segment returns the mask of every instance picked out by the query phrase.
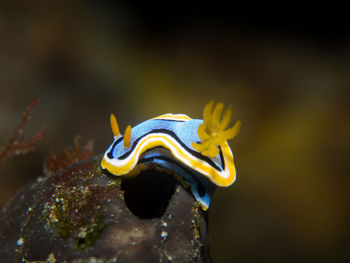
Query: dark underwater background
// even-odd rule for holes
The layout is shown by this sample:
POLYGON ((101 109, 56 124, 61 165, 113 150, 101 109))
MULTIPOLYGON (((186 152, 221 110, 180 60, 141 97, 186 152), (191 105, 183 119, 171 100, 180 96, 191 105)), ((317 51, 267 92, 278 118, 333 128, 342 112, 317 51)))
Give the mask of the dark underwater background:
POLYGON ((79 134, 83 144, 92 139, 95 145, 95 154, 102 154, 113 140, 108 117, 112 112, 117 116, 121 130, 163 113, 184 113, 194 118, 202 118, 202 110, 209 100, 223 101, 226 105, 233 104, 234 120, 241 120, 243 124, 239 135, 229 143, 236 158, 237 180, 231 187, 217 189, 209 213, 210 250, 213 262, 345 262, 349 260, 349 211, 350 102, 350 40, 349 19, 343 7, 321 6, 308 7, 287 2, 279 6, 236 3, 232 6, 215 3, 191 2, 133 3, 126 1, 76 1, 0 1, 0 145, 5 145, 20 120, 22 113, 35 97, 41 99, 24 129, 24 136, 29 138, 42 128, 46 130, 45 138, 36 144, 36 150, 23 156, 15 156, 0 164, 0 208, 17 192, 41 174, 48 153, 73 144, 74 137, 79 134))

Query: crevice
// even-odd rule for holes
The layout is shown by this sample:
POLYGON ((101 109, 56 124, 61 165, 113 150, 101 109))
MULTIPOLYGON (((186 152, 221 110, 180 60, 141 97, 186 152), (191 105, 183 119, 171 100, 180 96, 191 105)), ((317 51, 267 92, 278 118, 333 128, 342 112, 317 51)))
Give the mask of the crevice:
POLYGON ((171 198, 175 191, 176 186, 178 182, 173 175, 168 173, 150 169, 141 172, 140 174, 133 178, 127 178, 123 177, 121 187, 124 192, 125 203, 131 212, 138 217, 142 219, 159 218, 164 214, 171 198))

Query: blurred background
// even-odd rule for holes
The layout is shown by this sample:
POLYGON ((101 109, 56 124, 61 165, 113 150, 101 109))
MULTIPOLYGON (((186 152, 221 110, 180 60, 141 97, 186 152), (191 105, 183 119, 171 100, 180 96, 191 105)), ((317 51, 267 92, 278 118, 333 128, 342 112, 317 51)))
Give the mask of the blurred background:
POLYGON ((23 156, 15 156, 0 164, 0 208, 4 205, 16 192, 42 174, 43 163, 49 151, 56 151, 73 144, 73 138, 79 134, 83 144, 90 139, 95 140, 95 153, 102 154, 113 140, 109 125, 109 113, 115 113, 122 131, 129 124, 133 125, 163 113, 184 113, 194 118, 202 118, 203 107, 211 99, 233 105, 235 120, 242 119, 243 125, 240 133, 230 144, 235 156, 238 180, 231 187, 218 189, 213 200, 209 216, 210 245, 213 262, 349 262, 349 209, 350 103, 350 28, 347 14, 325 5, 321 10, 284 3, 284 6, 254 6, 250 4, 237 4, 233 7, 216 4, 170 2, 133 4, 127 1, 75 1, 0 1, 0 145, 4 145, 19 122, 23 112, 35 97, 41 99, 24 129, 24 136, 29 138, 42 128, 46 130, 46 137, 38 143, 35 151, 23 156))

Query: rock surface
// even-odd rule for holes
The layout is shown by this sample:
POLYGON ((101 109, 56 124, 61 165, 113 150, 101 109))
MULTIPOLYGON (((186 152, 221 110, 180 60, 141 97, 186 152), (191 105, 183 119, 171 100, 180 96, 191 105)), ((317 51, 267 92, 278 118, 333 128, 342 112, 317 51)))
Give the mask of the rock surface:
POLYGON ((89 160, 76 164, 62 172, 46 175, 27 187, 5 206, 0 215, 0 257, 3 262, 146 262, 209 262, 206 216, 199 207, 192 195, 177 182, 172 175, 154 170, 149 170, 132 179, 111 178, 103 173, 99 166, 100 159, 96 157, 89 160))

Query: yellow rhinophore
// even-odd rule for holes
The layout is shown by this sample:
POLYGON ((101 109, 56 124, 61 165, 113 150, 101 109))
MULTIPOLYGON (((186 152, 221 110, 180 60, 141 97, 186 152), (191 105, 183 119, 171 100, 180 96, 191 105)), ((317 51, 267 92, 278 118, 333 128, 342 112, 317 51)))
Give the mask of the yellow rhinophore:
POLYGON ((124 136, 124 148, 128 148, 130 147, 131 133, 131 127, 132 126, 128 125, 125 131, 124 136))
POLYGON ((110 123, 114 138, 115 137, 116 137, 120 135, 119 127, 115 116, 113 113, 110 116, 110 123))

